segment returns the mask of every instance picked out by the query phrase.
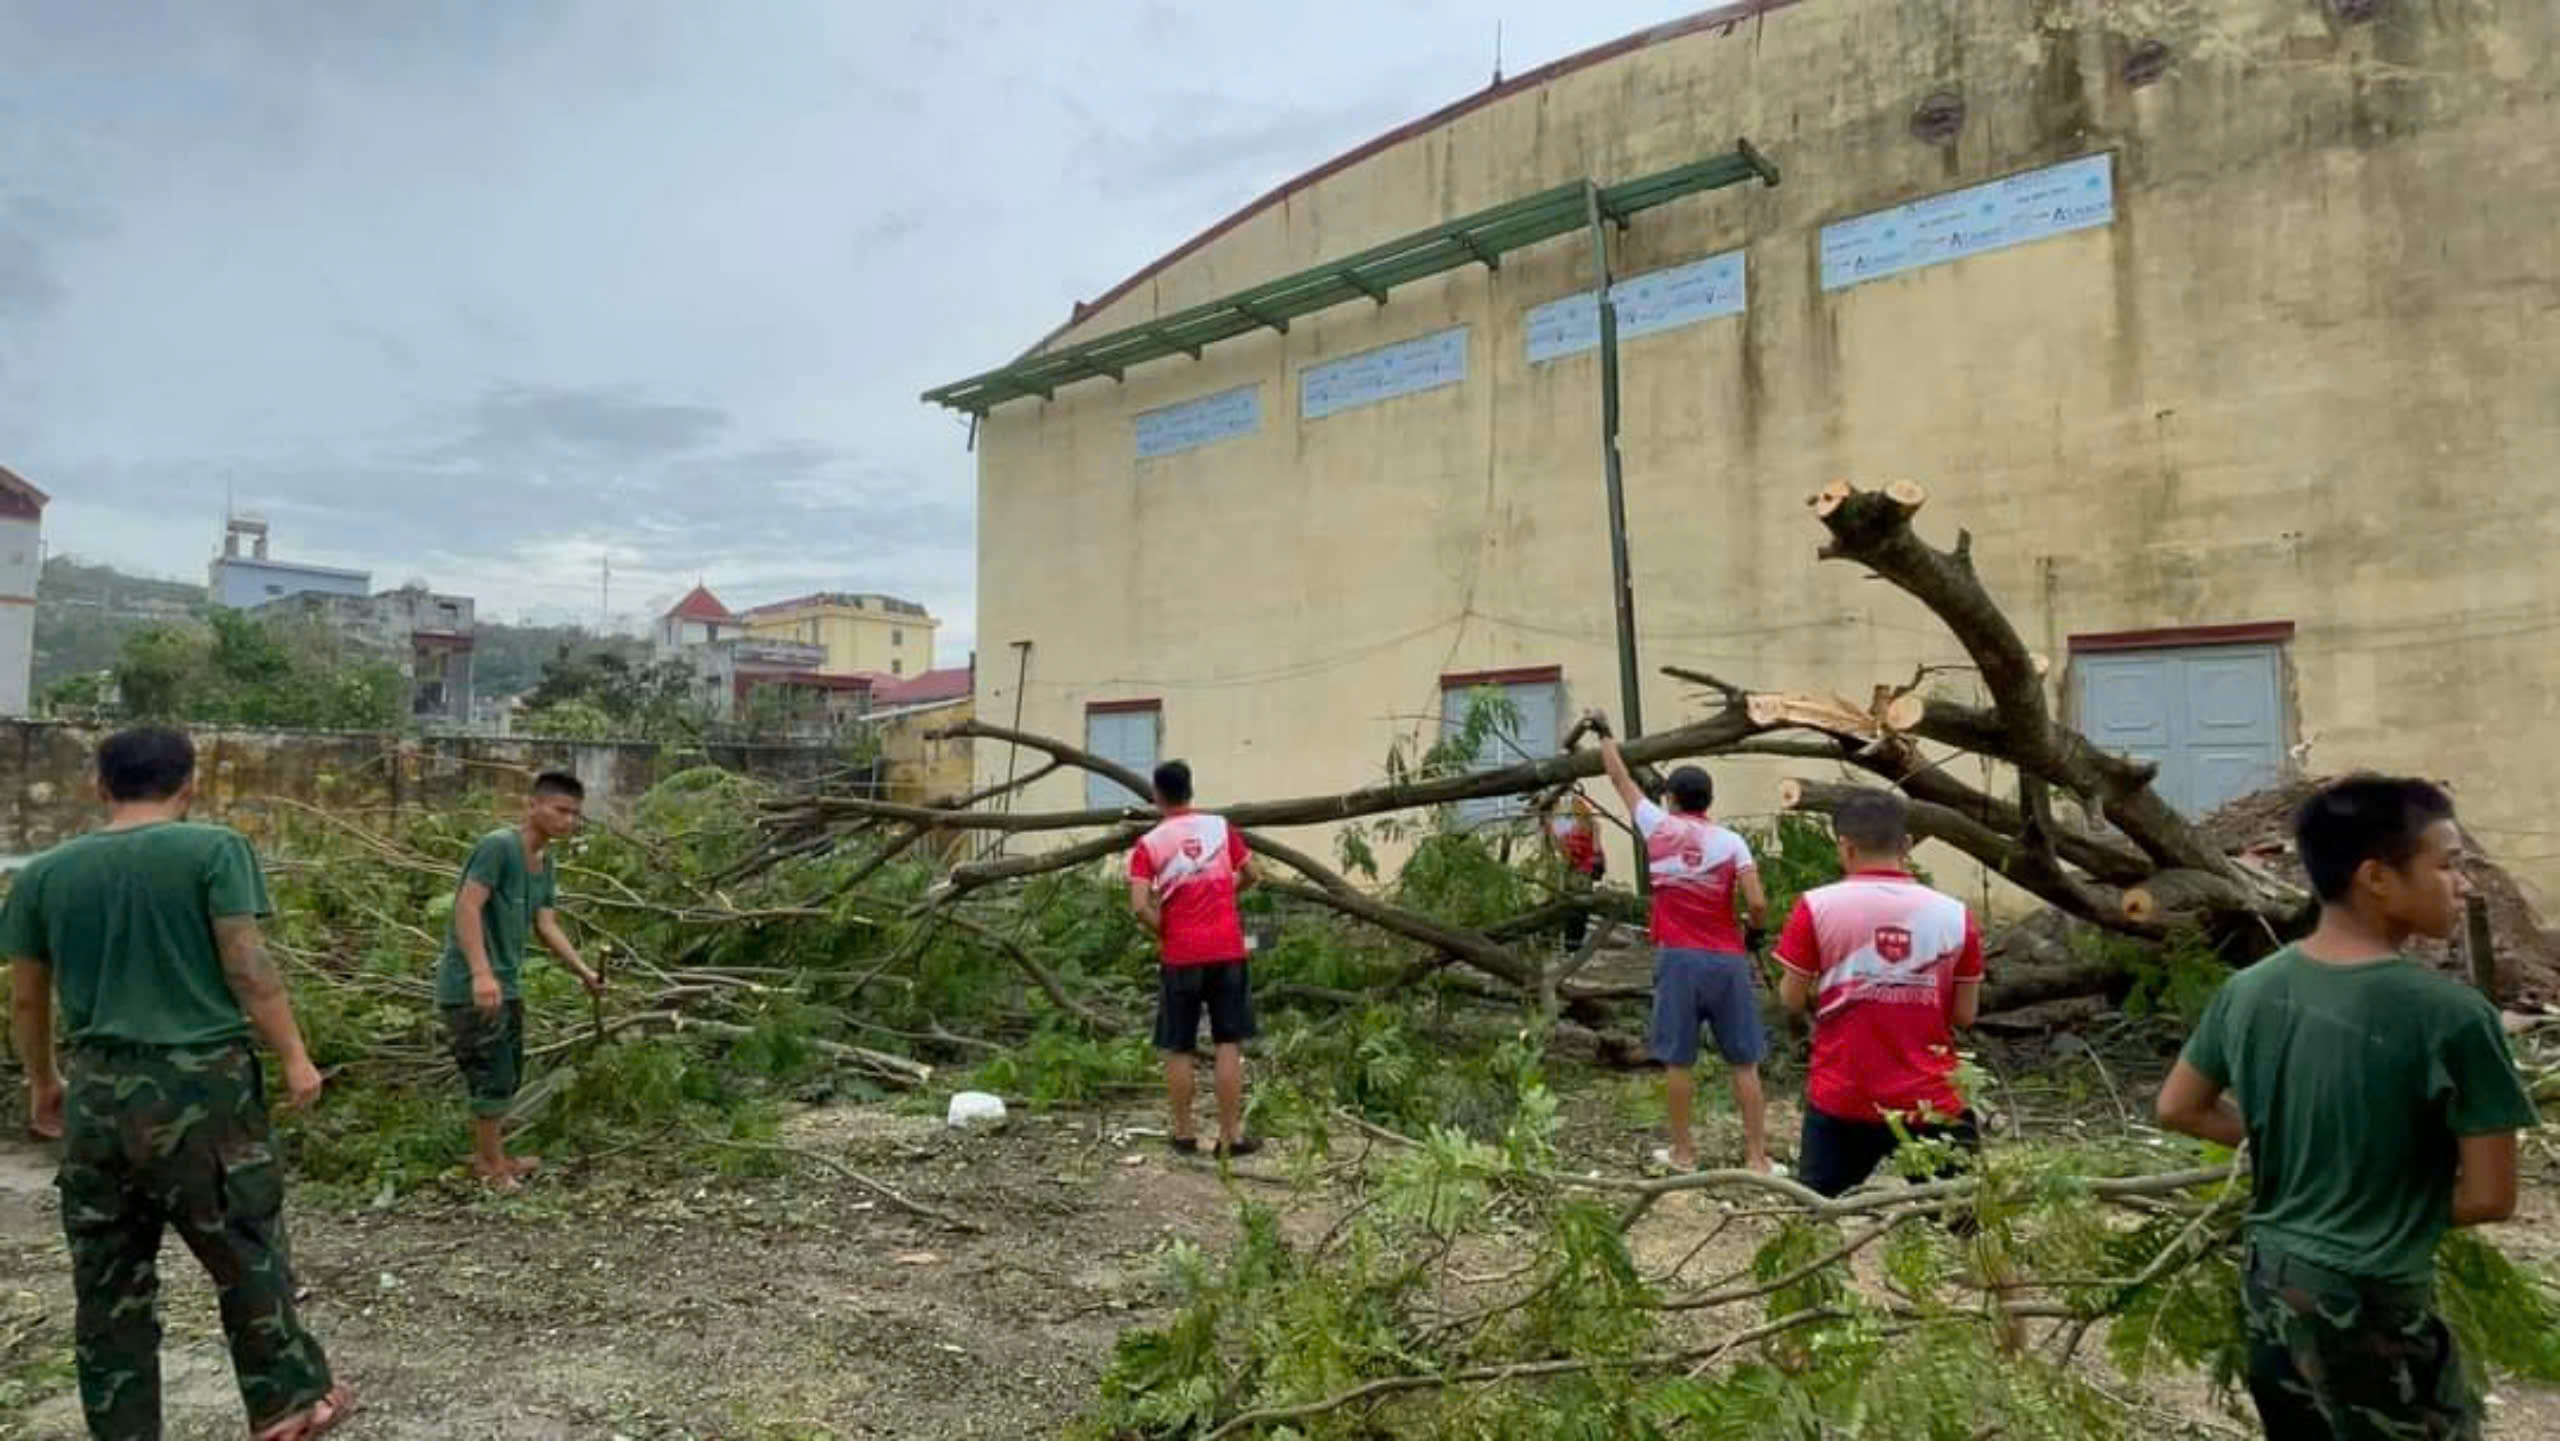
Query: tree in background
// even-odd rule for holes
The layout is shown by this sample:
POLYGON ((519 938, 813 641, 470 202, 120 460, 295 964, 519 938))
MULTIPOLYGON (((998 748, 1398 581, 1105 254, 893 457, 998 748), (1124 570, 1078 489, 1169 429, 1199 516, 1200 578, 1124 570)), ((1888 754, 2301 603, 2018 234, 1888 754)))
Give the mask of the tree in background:
POLYGON ((362 653, 319 626, 276 626, 237 611, 218 610, 202 624, 152 624, 128 636, 113 669, 122 713, 136 719, 294 729, 393 730, 406 722, 407 685, 394 664, 362 653))
POLYGON ((636 664, 617 650, 576 651, 564 643, 543 666, 539 682, 527 695, 526 728, 534 733, 595 738, 595 718, 603 720, 602 734, 625 738, 697 741, 712 728, 713 718, 698 696, 695 671, 681 660, 636 664))

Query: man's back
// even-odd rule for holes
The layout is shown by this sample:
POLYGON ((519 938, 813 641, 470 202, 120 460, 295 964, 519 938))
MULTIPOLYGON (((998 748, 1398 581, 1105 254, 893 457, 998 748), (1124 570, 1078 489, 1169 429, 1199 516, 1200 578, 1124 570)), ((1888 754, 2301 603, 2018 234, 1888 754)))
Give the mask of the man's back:
POLYGON ((2335 1270, 2377 1281, 2419 1284, 2431 1277, 2434 1245, 2448 1226, 2459 1136, 2517 1129, 2534 1121, 2515 1082, 2494 1007, 2472 990, 2401 958, 2328 965, 2288 947, 2238 974, 2217 993, 2186 1048, 2186 1062, 2234 1093, 2251 1143, 2254 1193, 2249 1223, 2256 1243, 2335 1270))
POLYGON ((1813 981, 1815 1029, 1807 1095, 1818 1109, 1844 1120, 1868 1121, 1925 1107, 1951 1119, 1964 1108, 1951 1080, 1956 1064, 1949 1012, 1956 984, 1983 976, 1978 929, 1965 905, 1899 871, 1869 870, 1802 895, 1775 948, 1780 962, 1813 981))
POLYGON ((1734 906, 1735 891, 1742 873, 1755 867, 1747 843, 1736 833, 1701 814, 1669 811, 1647 801, 1635 809, 1635 826, 1644 840, 1653 892, 1651 931, 1657 946, 1738 954, 1746 949, 1734 906))
POLYGON ((1241 836, 1223 817, 1185 810, 1170 815, 1140 838, 1131 854, 1130 874, 1150 886, 1162 910, 1162 959, 1170 966, 1244 960, 1244 939, 1237 904, 1237 877, 1247 855, 1241 836))
POLYGON ((59 845, 27 864, 12 884, 4 938, 11 952, 48 961, 61 999, 66 1040, 74 1044, 99 1040, 163 1046, 213 1045, 246 1036, 248 1023, 224 976, 211 922, 217 916, 261 916, 269 908, 263 877, 246 840, 226 827, 172 821, 93 833, 59 845))

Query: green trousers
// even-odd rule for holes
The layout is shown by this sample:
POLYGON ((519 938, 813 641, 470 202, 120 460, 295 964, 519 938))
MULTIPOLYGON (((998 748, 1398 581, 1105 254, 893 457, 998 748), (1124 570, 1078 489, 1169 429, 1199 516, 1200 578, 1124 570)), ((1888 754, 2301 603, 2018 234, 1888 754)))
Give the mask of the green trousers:
POLYGON ((76 1361, 90 1435, 98 1441, 157 1441, 162 1436, 157 1260, 165 1228, 174 1228, 211 1277, 250 1427, 261 1429, 316 1404, 333 1386, 327 1357, 296 1316, 282 1215, 282 1174, 271 1141, 262 1072, 245 1043, 205 1048, 83 1045, 66 1057, 66 1147, 57 1183, 74 1272, 76 1361))
POLYGON ((2270 1441, 2477 1441, 2481 1434, 2480 1408, 2444 1321, 2435 1313, 2427 1287, 2373 1283, 2262 1248, 2252 1248, 2244 1288, 2249 1351, 2248 1385, 2270 1441))

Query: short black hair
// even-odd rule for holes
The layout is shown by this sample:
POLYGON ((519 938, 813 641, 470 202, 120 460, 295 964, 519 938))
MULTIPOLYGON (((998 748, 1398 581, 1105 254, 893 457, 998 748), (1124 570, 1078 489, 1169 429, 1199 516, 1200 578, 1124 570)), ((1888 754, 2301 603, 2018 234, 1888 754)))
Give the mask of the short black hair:
POLYGON ((559 770, 546 770, 536 775, 529 795, 537 800, 546 796, 561 795, 584 801, 586 788, 575 775, 559 770))
POLYGON ((145 726, 120 731, 108 737, 99 747, 96 760, 98 775, 109 799, 118 802, 146 802, 168 800, 182 790, 195 773, 196 753, 191 740, 185 732, 169 727, 145 726))
POLYGON ((2326 902, 2345 899, 2358 870, 2366 860, 2377 860, 2395 868, 2404 867, 2417 851, 2423 831, 2436 822, 2453 818, 2452 799, 2438 786, 2420 779, 2358 774, 2322 788, 2303 803, 2295 815, 2295 843, 2315 893, 2326 902))
POLYGON ((1833 809, 1832 820, 1835 834, 1856 846, 1863 855, 1882 856, 1898 853, 1908 845, 1908 805, 1903 795, 1893 790, 1869 787, 1856 789, 1833 809))
POLYGON ((1193 796, 1193 777, 1191 769, 1184 760, 1172 759, 1157 765, 1152 774, 1152 783, 1157 798, 1164 803, 1172 805, 1188 804, 1193 796))
POLYGON ((1682 765, 1671 772, 1666 783, 1666 791, 1677 810, 1685 812, 1703 812, 1712 805, 1714 796, 1713 782, 1707 771, 1695 765, 1682 765))

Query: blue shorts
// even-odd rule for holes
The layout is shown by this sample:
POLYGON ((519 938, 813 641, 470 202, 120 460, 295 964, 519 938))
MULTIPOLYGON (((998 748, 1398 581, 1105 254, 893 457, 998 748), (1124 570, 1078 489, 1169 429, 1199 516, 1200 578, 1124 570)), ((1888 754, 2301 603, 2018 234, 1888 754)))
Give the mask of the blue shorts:
POLYGON ((1666 947, 1657 949, 1653 1011, 1649 1040, 1652 1057, 1664 1065, 1685 1067, 1697 1062, 1703 1032, 1711 1026, 1719 1054, 1731 1066, 1758 1064, 1768 1050, 1747 955, 1666 947))

